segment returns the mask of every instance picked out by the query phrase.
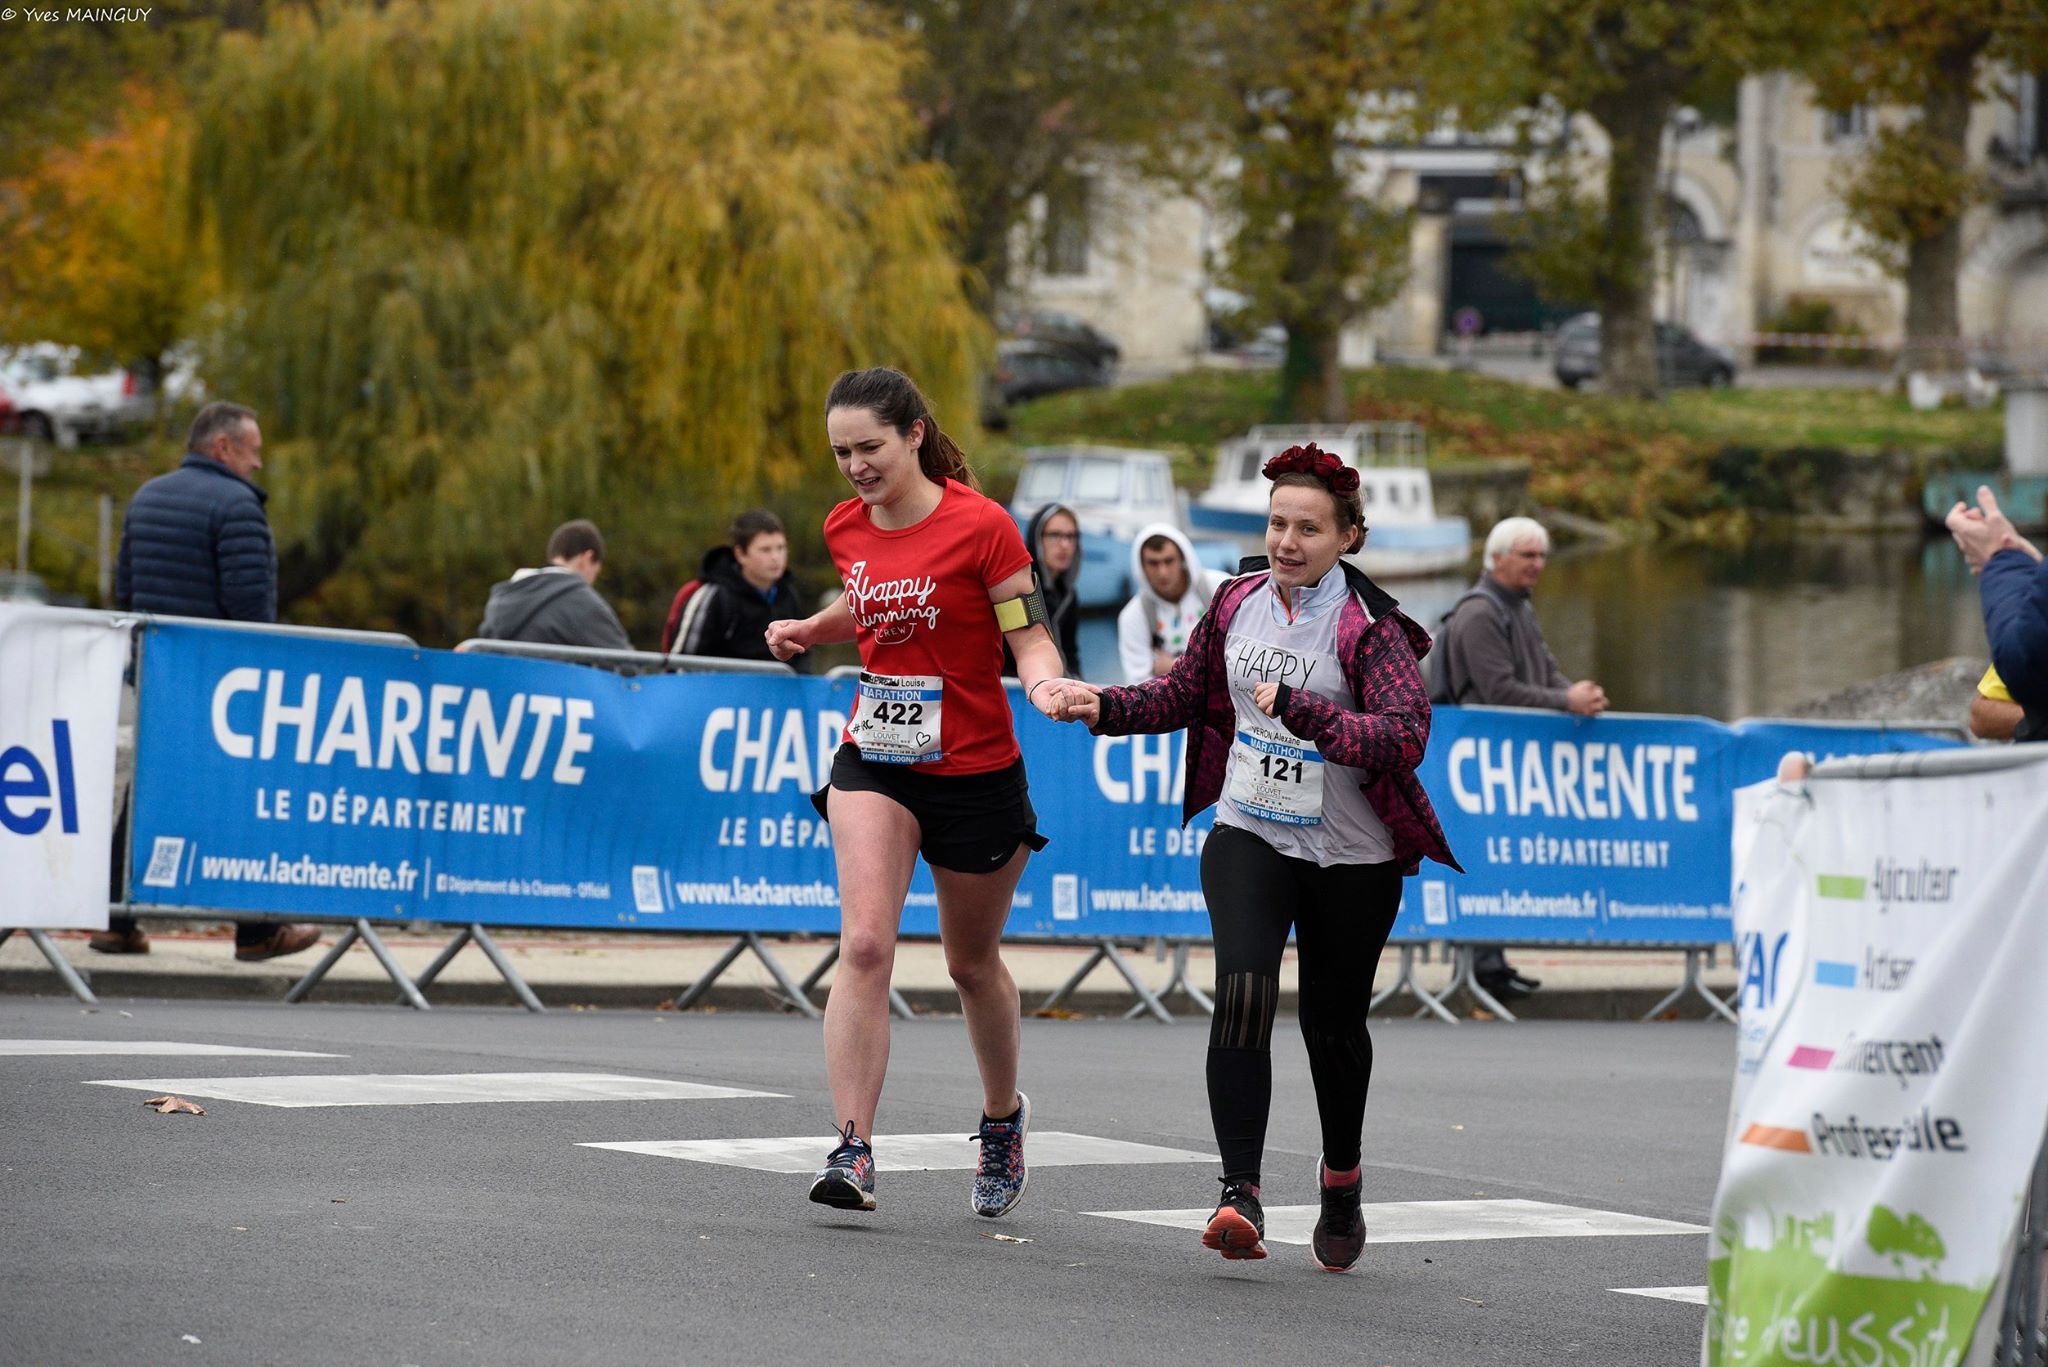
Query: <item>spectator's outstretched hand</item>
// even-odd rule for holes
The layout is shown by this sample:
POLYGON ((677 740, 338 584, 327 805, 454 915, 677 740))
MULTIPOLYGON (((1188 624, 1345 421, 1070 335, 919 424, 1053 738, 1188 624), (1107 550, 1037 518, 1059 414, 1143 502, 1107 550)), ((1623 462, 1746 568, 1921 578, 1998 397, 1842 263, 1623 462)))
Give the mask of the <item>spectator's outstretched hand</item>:
POLYGON ((1980 486, 1977 492, 1977 506, 1972 508, 1959 501, 1952 508, 1943 521, 1973 573, 1980 573, 1991 556, 2005 549, 2019 549, 2038 561, 2042 553, 2019 534, 1999 507, 1995 494, 1988 486, 1980 486))

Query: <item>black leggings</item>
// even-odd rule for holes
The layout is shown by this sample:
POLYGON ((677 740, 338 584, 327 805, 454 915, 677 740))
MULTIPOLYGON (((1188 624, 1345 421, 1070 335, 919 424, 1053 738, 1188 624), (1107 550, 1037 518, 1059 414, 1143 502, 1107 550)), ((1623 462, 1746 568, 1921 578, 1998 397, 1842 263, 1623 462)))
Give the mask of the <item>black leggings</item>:
POLYGON ((1215 940, 1216 992, 1206 1067, 1212 1118, 1226 1178, 1258 1182, 1273 1085, 1270 1046, 1278 995, 1280 962, 1291 927, 1297 942, 1300 1024, 1306 1044, 1321 1122, 1324 1162, 1339 1172, 1357 1166, 1373 1054, 1367 1024, 1373 973, 1395 920, 1401 893, 1401 869, 1394 863, 1323 866, 1281 854, 1249 831, 1218 824, 1201 853, 1201 876, 1215 940))

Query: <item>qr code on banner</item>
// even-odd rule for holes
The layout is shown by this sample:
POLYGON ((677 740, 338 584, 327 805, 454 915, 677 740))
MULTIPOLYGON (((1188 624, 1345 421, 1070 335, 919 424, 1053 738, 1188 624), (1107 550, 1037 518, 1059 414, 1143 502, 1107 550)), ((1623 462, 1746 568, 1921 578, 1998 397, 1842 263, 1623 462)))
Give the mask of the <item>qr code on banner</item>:
POLYGON ((1425 880, 1422 884, 1424 921, 1425 925, 1446 926, 1449 922, 1447 885, 1443 881, 1425 880))
POLYGON ((1079 920, 1078 877, 1072 874, 1060 874, 1054 876, 1052 883, 1053 903, 1053 919, 1058 920, 1079 920))
POLYGON ((642 913, 657 914, 664 912, 660 870, 653 866, 632 866, 633 895, 636 910, 642 913))
POLYGON ((141 881, 144 886, 169 888, 177 886, 178 874, 183 862, 186 840, 182 837, 158 836, 155 840, 149 864, 141 881))

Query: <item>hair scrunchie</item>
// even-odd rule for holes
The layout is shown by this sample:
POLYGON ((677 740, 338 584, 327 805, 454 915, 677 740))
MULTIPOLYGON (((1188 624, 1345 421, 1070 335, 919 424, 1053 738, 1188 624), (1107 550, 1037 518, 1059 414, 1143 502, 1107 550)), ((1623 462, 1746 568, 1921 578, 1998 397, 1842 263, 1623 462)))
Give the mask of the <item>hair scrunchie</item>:
POLYGON ((1286 473, 1306 473, 1324 482, 1334 494, 1351 495, 1359 489, 1359 476, 1356 470, 1346 466, 1338 456, 1322 450, 1313 443, 1288 448, 1267 461, 1262 472, 1265 478, 1273 480, 1286 473))

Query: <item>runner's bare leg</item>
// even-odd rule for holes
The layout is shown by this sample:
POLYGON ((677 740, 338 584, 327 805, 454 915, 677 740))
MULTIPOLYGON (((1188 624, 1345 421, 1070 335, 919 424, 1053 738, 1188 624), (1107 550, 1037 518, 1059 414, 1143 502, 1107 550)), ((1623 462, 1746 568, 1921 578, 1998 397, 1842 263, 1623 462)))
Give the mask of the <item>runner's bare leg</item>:
POLYGON ((941 937, 949 971, 958 989, 984 1091, 984 1112, 993 1117, 1007 1116, 1016 1108, 1020 1026, 1019 992, 1000 956, 1000 941, 1015 890, 1029 857, 1030 849, 1020 844, 1008 863, 991 874, 972 874, 934 868, 941 937))
POLYGON ((900 919, 917 857, 921 831, 913 814, 881 793, 834 789, 827 799, 841 903, 840 955, 834 973, 824 1019, 826 1061, 837 1126, 851 1121, 858 1136, 871 1141, 875 1115, 887 1068, 890 1041, 889 990, 900 919))

